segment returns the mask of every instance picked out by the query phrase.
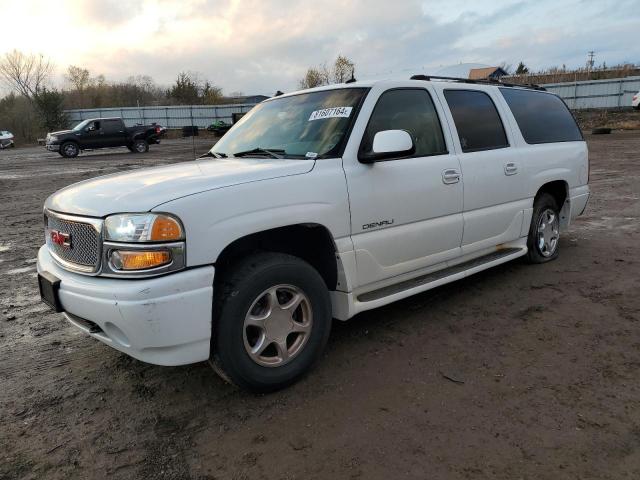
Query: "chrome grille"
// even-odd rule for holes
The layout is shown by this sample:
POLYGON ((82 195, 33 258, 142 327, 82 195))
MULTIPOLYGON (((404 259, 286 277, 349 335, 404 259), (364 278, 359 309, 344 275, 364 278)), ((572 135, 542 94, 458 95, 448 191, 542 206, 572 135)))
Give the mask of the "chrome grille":
POLYGON ((46 243, 51 254, 64 267, 69 269, 87 273, 92 273, 98 271, 100 265, 101 251, 101 220, 70 216, 47 211, 45 215, 45 233, 46 243), (68 234, 70 246, 64 246, 53 242, 52 231, 68 234))

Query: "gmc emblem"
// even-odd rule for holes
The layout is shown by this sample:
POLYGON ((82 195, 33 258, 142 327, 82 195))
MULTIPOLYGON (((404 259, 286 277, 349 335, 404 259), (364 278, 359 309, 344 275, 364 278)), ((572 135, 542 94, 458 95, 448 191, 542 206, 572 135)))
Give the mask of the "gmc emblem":
POLYGON ((51 229, 50 232, 50 237, 52 242, 57 245, 62 247, 69 248, 71 247, 71 238, 70 234, 61 232, 56 230, 51 229))

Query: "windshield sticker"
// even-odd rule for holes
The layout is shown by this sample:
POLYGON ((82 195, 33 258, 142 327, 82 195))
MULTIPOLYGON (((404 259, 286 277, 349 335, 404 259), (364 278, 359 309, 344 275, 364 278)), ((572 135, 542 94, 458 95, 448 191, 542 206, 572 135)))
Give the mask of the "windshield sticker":
POLYGON ((318 154, 319 153, 313 152, 307 152, 305 156, 306 158, 313 159, 317 158, 318 154))
POLYGON ((335 107, 313 111, 310 116, 308 121, 312 121, 321 119, 332 118, 349 117, 352 111, 352 107, 335 107))

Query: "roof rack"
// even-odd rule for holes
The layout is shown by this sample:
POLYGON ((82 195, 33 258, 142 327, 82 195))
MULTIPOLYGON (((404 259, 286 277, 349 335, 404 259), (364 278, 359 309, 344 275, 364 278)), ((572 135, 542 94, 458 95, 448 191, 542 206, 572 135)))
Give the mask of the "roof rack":
POLYGON ((409 78, 413 80, 429 81, 434 80, 443 80, 462 83, 475 84, 493 85, 509 87, 518 87, 542 91, 546 91, 545 87, 533 84, 519 84, 507 83, 496 80, 489 79, 483 80, 477 80, 465 78, 441 76, 427 75, 420 74, 418 75, 414 75, 409 78))

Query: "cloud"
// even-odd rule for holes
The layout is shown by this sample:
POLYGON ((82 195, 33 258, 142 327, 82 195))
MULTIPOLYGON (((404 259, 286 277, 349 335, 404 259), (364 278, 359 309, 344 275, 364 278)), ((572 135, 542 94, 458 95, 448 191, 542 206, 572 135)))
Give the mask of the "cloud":
POLYGON ((301 0, 66 0, 54 9, 44 0, 12 1, 8 13, 13 20, 0 28, 0 50, 18 49, 41 52, 53 57, 61 71, 69 64, 83 65, 95 74, 103 73, 110 79, 124 79, 131 75, 148 74, 160 83, 170 84, 180 71, 196 71, 228 91, 269 94, 278 89, 286 91, 293 89, 308 67, 331 61, 340 53, 356 61, 356 77, 372 77, 434 70, 442 66, 464 62, 517 64, 521 59, 534 69, 557 65, 582 66, 588 50, 596 50, 596 62, 640 61, 640 44, 637 40, 637 20, 629 13, 637 10, 638 0, 603 0, 597 3, 584 0, 497 0, 493 2, 396 0, 319 0, 312 2, 301 0), (68 12, 76 12, 73 23, 68 23, 68 12))

